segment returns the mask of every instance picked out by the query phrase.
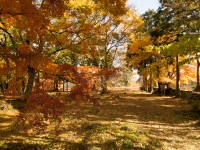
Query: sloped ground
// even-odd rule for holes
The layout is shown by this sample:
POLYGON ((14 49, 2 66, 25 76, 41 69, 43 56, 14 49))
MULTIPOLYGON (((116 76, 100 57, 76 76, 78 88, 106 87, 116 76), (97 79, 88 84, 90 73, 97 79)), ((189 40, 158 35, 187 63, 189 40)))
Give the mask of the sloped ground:
MULTIPOLYGON (((145 92, 139 91, 139 87, 137 85, 133 88, 113 88, 110 93, 102 96, 94 93, 94 96, 98 98, 101 105, 100 107, 94 107, 90 104, 71 102, 65 101, 66 107, 66 112, 62 119, 63 120, 60 131, 60 135, 55 138, 51 127, 49 127, 47 131, 40 135, 32 136, 27 136, 14 132, 9 129, 11 121, 15 118, 17 111, 16 109, 10 110, 0 110, 0 149, 63 149, 82 150, 86 149, 95 150, 99 149, 106 150, 117 149, 121 150, 126 149, 142 149, 187 150, 199 150, 200 142, 200 114, 197 112, 191 111, 192 107, 188 104, 186 100, 169 97, 153 95, 145 92)), ((17 102, 18 108, 20 108, 17 102)))

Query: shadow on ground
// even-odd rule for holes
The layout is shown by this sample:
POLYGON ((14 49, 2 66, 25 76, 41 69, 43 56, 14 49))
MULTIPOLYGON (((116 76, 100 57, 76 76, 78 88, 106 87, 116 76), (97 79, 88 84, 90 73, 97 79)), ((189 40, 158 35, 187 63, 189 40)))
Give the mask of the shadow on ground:
POLYGON ((78 107, 67 104, 69 109, 68 113, 72 115, 71 117, 85 118, 91 121, 100 120, 111 121, 118 120, 122 121, 133 120, 137 120, 143 122, 155 122, 163 124, 167 124, 171 125, 180 124, 185 122, 192 121, 200 119, 200 117, 197 112, 192 111, 192 107, 188 104, 186 100, 163 96, 151 95, 147 93, 135 94, 134 95, 134 91, 130 92, 123 92, 119 93, 115 91, 113 93, 106 95, 100 97, 99 100, 102 106, 95 108, 85 105, 80 105, 81 110, 76 108, 78 107))
MULTIPOLYGON (((99 107, 93 107, 92 104, 72 102, 65 100, 66 112, 63 117, 62 129, 60 130, 60 134, 58 138, 57 144, 66 149, 78 150, 97 149, 113 150, 118 149, 151 149, 160 148, 160 141, 165 147, 163 149, 196 149, 200 143, 200 131, 199 124, 200 116, 198 112, 192 111, 192 107, 183 99, 179 99, 171 97, 154 95, 136 90, 125 90, 121 89, 112 91, 108 94, 102 95, 94 94, 94 97, 98 98, 100 105, 99 107)), ((6 148, 11 149, 22 147, 22 149, 48 149, 59 149, 56 144, 52 144, 51 134, 47 134, 41 139, 44 140, 49 141, 50 144, 41 144, 17 142, 8 141, 13 139, 13 136, 11 132, 4 131, 3 127, 7 127, 9 122, 15 118, 12 116, 6 116, 5 114, 0 116, 0 131, 2 136, 0 140, 6 141, 0 149, 6 148)), ((10 100, 6 102, 14 108, 20 110, 23 106, 23 102, 19 100, 10 100)), ((28 138, 24 136, 23 138, 28 138)))

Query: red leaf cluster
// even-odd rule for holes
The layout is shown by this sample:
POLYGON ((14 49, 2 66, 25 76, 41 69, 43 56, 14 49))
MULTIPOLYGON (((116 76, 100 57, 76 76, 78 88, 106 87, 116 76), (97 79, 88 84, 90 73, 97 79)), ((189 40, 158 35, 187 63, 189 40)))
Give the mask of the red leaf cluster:
POLYGON ((27 133, 31 128, 34 133, 35 131, 39 132, 43 131, 48 125, 54 122, 57 122, 59 125, 61 122, 61 117, 64 112, 64 105, 58 98, 54 98, 49 95, 44 91, 40 91, 39 93, 38 91, 33 93, 32 93, 30 97, 28 99, 23 110, 22 111, 19 115, 17 120, 15 123, 15 125, 20 128, 27 133))

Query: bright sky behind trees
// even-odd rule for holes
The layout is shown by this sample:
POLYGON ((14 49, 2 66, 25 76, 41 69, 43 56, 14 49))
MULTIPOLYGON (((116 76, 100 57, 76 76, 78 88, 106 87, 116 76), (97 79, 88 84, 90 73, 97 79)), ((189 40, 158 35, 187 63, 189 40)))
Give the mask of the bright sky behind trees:
POLYGON ((128 0, 128 4, 134 7, 135 7, 136 10, 138 14, 142 14, 149 9, 152 9, 157 10, 158 6, 159 8, 159 4, 158 0, 128 0))

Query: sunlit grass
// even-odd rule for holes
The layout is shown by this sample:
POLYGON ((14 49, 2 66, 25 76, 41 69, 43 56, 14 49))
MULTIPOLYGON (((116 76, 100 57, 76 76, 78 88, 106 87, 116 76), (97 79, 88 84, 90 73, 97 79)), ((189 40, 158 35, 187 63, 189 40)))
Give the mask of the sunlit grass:
MULTIPOLYGON (((49 124, 48 128, 44 131, 42 131, 39 135, 35 134, 30 129, 29 134, 24 134, 19 130, 13 130, 13 121, 15 121, 17 116, 24 105, 23 101, 17 100, 7 101, 7 105, 9 106, 9 109, 0 111, 0 118, 1 124, 0 135, 0 149, 53 149, 82 150, 86 149, 91 150, 110 150, 149 149, 159 149, 161 146, 160 142, 150 137, 146 131, 139 128, 132 122, 127 118, 135 116, 131 112, 129 106, 132 106, 131 103, 127 105, 123 105, 128 108, 120 108, 124 102, 123 100, 117 100, 115 94, 107 94, 103 96, 97 95, 101 104, 103 104, 99 107, 95 107, 89 103, 80 102, 68 101, 67 97, 68 93, 62 93, 59 95, 62 98, 65 105, 65 112, 62 118, 62 122, 57 130, 58 134, 55 133, 55 124, 49 124)), ((56 93, 51 93, 51 96, 58 96, 56 93)))

